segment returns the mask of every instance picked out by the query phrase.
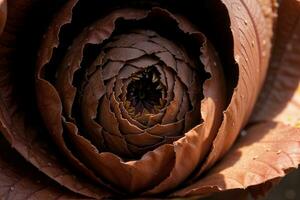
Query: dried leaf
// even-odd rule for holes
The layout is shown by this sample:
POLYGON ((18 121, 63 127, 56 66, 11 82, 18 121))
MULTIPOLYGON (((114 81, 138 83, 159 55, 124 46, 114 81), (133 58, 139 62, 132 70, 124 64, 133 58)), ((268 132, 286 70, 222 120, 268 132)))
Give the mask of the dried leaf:
POLYGON ((276 29, 276 38, 269 70, 265 85, 251 120, 252 122, 264 120, 274 120, 295 126, 299 126, 300 118, 300 39, 300 25, 299 21, 300 15, 300 1, 296 0, 283 0, 280 6, 279 13, 279 17, 276 29))
POLYGON ((172 194, 174 196, 188 196, 199 195, 197 196, 209 195, 215 192, 222 191, 226 191, 232 189, 245 189, 251 186, 258 185, 270 180, 280 177, 283 177, 288 169, 293 168, 297 168, 300 163, 300 130, 280 123, 272 122, 267 122, 255 125, 247 129, 247 135, 239 139, 236 144, 221 161, 221 162, 211 169, 205 177, 187 187, 172 194))

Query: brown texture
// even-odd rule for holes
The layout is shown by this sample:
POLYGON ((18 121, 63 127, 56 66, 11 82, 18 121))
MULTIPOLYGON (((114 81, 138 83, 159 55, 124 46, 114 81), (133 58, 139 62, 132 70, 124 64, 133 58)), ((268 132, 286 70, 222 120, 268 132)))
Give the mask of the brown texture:
MULTIPOLYGON (((51 55, 47 53, 52 48, 45 48, 49 45, 56 46, 58 40, 54 41, 53 33, 57 35, 59 30, 49 31, 41 51, 38 65, 37 78, 38 103, 46 125, 56 139, 59 146, 70 156, 67 144, 64 144, 63 129, 67 132, 72 143, 78 152, 82 162, 110 183, 127 191, 134 192, 152 189, 145 194, 159 193, 175 187, 187 178, 207 152, 214 133, 220 122, 225 100, 223 76, 220 70, 220 64, 214 49, 201 33, 196 30, 182 17, 177 17, 165 10, 157 8, 148 11, 129 9, 119 10, 96 22, 79 35, 67 53, 58 72, 55 88, 43 79, 42 71, 51 55), (97 58, 88 69, 86 76, 88 80, 82 84, 83 95, 81 103, 81 110, 84 114, 83 126, 91 131, 91 140, 87 139, 78 130, 76 123, 77 119, 72 116, 72 109, 74 105, 77 89, 72 85, 75 72, 79 69, 83 59, 85 46, 89 44, 101 44, 104 40, 109 38, 116 26, 115 21, 120 18, 127 20, 145 20, 159 17, 166 21, 175 22, 184 34, 190 34, 197 42, 204 44, 201 48, 201 60, 206 71, 213 77, 204 84, 203 92, 206 99, 202 101, 201 106, 204 124, 189 131, 195 125, 194 121, 200 118, 199 107, 199 82, 193 68, 198 67, 193 65, 184 51, 171 42, 150 31, 133 30, 130 34, 116 36, 112 42, 105 45, 97 58), (126 89, 130 83, 130 78, 149 65, 158 65, 157 70, 163 72, 160 76, 164 81, 167 96, 163 100, 167 106, 158 113, 137 115, 136 111, 132 115, 126 105, 126 89), (142 154, 141 159, 126 161, 121 157, 131 157, 135 154, 142 154), (179 139, 180 134, 187 131, 183 138, 179 139), (63 111, 67 118, 60 119, 63 111), (185 156, 188 152, 191 156, 189 160, 185 156), (191 111, 187 106, 188 102, 192 107, 191 111), (96 90, 97 95, 90 96, 89 92, 95 94, 96 90), (136 145, 131 140, 134 136, 136 145), (107 71, 107 67, 109 67, 113 71, 107 71), (103 78, 107 81, 107 85, 103 82, 103 78), (150 121, 155 118, 155 123, 150 121)), ((64 20, 57 20, 52 27, 58 27, 64 20)))
POLYGON ((2 136, 0 140, 1 148, 1 152, 6 152, 0 155, 0 174, 1 172, 0 181, 0 198, 3 199, 42 199, 79 199, 83 196, 76 195, 65 189, 61 186, 54 182, 42 173, 38 171, 24 160, 19 154, 12 149, 2 136))
POLYGON ((279 10, 279 17, 276 30, 276 38, 271 61, 265 86, 264 87, 263 92, 257 104, 256 109, 252 117, 252 121, 273 120, 271 119, 295 126, 299 123, 300 117, 300 98, 299 94, 300 70, 300 60, 299 56, 300 52, 299 46, 300 40, 300 25, 299 21, 300 15, 300 1, 283 0, 279 10))
POLYGON ((245 189, 251 186, 260 184, 279 177, 283 177, 288 169, 298 167, 299 159, 299 141, 300 137, 298 129, 280 123, 272 122, 267 122, 265 123, 259 123, 247 129, 247 135, 240 138, 224 159, 216 166, 202 179, 182 190, 175 192, 174 196, 180 195, 181 196, 206 195, 215 192, 238 188, 245 189))
MULTIPOLYGON (((299 130, 297 126, 299 111, 299 79, 298 38, 299 1, 291 0, 282 1, 275 35, 273 29, 278 4, 272 0, 220 0, 202 1, 192 5, 188 2, 121 1, 115 0, 109 2, 74 0, 64 2, 43 0, 10 2, 0 1, 0 101, 0 130, 6 140, 16 151, 10 150, 13 159, 18 152, 28 162, 26 172, 34 173, 39 170, 38 176, 44 177, 39 189, 33 181, 18 168, 14 175, 18 190, 9 191, 5 186, 2 194, 11 200, 16 194, 23 198, 44 198, 46 194, 59 198, 91 198, 98 199, 124 197, 175 197, 208 196, 214 193, 227 191, 226 195, 240 195, 240 199, 247 195, 245 189, 255 196, 267 192, 274 182, 285 175, 288 169, 297 167, 299 163, 299 130), (31 21, 37 12, 40 18, 51 22, 49 26, 45 23, 43 28, 31 21), (35 31, 42 41, 38 44, 24 41, 35 31), (19 179, 28 183, 27 188, 19 187, 19 179), (269 71, 270 54, 273 40, 275 43, 269 71), (51 14, 41 14, 49 7, 51 14), (261 99, 255 103, 263 87, 261 99), (239 132, 243 129, 243 137, 238 138, 239 132), (29 67, 36 63, 34 70, 29 67), (256 103, 257 110, 252 113, 256 103)), ((6 175, 14 170, 8 158, 0 155, 0 165, 6 165, 4 172, 0 170, 0 185, 12 180, 6 175)), ((7 143, 3 148, 8 149, 7 143)))

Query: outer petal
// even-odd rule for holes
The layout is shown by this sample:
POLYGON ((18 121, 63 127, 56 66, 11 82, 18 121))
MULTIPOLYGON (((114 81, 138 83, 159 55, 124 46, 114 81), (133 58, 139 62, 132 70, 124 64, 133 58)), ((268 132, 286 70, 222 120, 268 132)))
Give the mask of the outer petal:
POLYGON ((271 62, 266 83, 262 94, 261 95, 255 111, 252 117, 252 121, 270 120, 271 119, 294 125, 299 124, 300 120, 300 87, 299 89, 300 78, 300 24, 299 20, 300 16, 300 0, 283 0, 279 10, 279 16, 277 28, 277 37, 276 39, 271 62))
POLYGON ((229 151, 227 156, 202 179, 184 189, 177 191, 172 195, 177 196, 208 195, 215 192, 233 189, 244 189, 256 185, 264 183, 268 181, 285 175, 285 171, 291 168, 296 168, 300 163, 300 129, 295 128, 275 122, 267 122, 265 123, 257 124, 247 130, 247 135, 239 140, 235 146, 229 151))
POLYGON ((24 160, 20 155, 11 148, 5 139, 1 135, 0 140, 0 148, 1 152, 6 152, 0 154, 0 198, 8 200, 19 199, 46 199, 52 200, 61 198, 78 199, 82 197, 75 194, 63 188, 38 171, 24 160))
MULTIPOLYGON (((48 1, 36 1, 34 2, 26 0, 26 1, 8 2, 8 15, 6 28, 0 38, 0 92, 0 128, 1 132, 9 142, 25 159, 31 163, 41 171, 62 185, 71 190, 89 197, 98 198, 108 193, 98 189, 86 180, 67 169, 67 165, 59 159, 58 155, 54 150, 53 146, 49 145, 49 141, 40 123, 37 119, 37 115, 35 110, 31 110, 27 112, 34 102, 33 100, 31 80, 29 75, 32 71, 31 64, 33 65, 30 59, 24 57, 33 55, 27 52, 22 52, 22 55, 17 54, 16 45, 16 40, 21 41, 25 36, 18 34, 20 32, 26 34, 30 31, 37 30, 41 31, 35 27, 31 30, 26 29, 22 31, 22 27, 30 23, 27 14, 36 6, 40 9, 50 8, 47 6, 54 6, 48 1), (21 59, 23 63, 22 67, 18 64, 21 59), (17 97, 13 94, 18 93, 18 99, 17 97), (17 84, 13 80, 18 80, 17 84), (22 83, 21 87, 19 81, 22 83), (27 105, 23 107, 20 105, 27 105)), ((26 48, 24 43, 18 43, 19 50, 26 48)), ((35 54, 34 50, 32 53, 35 54)))
MULTIPOLYGON (((214 140, 212 149, 205 163, 201 168, 200 173, 208 169, 227 152, 237 137, 242 127, 246 124, 264 80, 264 75, 267 70, 269 57, 270 53, 272 32, 270 21, 272 21, 273 15, 264 16, 265 14, 257 1, 241 0, 224 0, 222 1, 227 8, 229 13, 231 25, 231 31, 233 35, 234 45, 234 56, 239 68, 239 78, 230 103, 224 114, 224 119, 215 140, 214 140)), ((272 7, 270 4, 269 6, 270 10, 272 7)))

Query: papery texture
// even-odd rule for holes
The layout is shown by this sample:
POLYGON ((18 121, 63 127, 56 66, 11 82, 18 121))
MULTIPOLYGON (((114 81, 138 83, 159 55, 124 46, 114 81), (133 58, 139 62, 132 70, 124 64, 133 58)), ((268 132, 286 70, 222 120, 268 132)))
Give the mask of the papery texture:
MULTIPOLYGON (((56 182, 68 189, 60 194, 69 196, 73 192, 88 198, 142 197, 161 196, 181 197, 192 196, 206 196, 213 193, 235 189, 247 189, 285 175, 287 169, 297 167, 299 160, 299 130, 295 128, 297 119, 285 125, 290 116, 298 116, 298 95, 296 91, 299 84, 298 50, 296 46, 298 38, 299 1, 282 1, 275 40, 273 30, 278 5, 275 0, 210 0, 195 3, 179 1, 96 1, 71 0, 63 2, 57 1, 27 1, 9 2, 0 1, 0 31, 4 29, 0 39, 0 130, 12 147, 39 170, 56 182), (272 41, 276 41, 266 86, 263 86, 268 69, 272 41), (262 96, 249 123, 250 116, 262 88, 262 96), (241 130, 246 127, 247 135, 236 140, 241 130), (40 26, 33 20, 38 17, 45 22, 40 26), (31 42, 38 38, 41 42, 31 42), (49 7, 49 13, 43 13, 49 7)), ((55 186, 49 186, 51 191, 60 190, 55 186)))
MULTIPOLYGON (((158 193, 175 187, 193 171, 199 161, 204 158, 215 132, 221 121, 221 113, 225 103, 224 80, 217 55, 208 40, 183 17, 174 15, 166 10, 154 7, 150 11, 130 9, 118 10, 98 21, 82 32, 69 49, 57 74, 57 82, 54 88, 43 72, 48 69, 47 63, 51 62, 51 47, 59 46, 59 27, 63 27, 64 23, 72 23, 70 10, 65 12, 61 12, 45 37, 44 47, 42 46, 38 63, 37 79, 38 103, 46 125, 62 150, 68 152, 71 147, 63 136, 63 130, 67 131, 73 147, 77 149, 83 162, 99 175, 112 184, 130 192, 134 192, 150 189, 146 194, 158 193), (193 51, 202 53, 201 58, 204 68, 213 77, 204 84, 203 94, 205 98, 201 103, 202 116, 204 124, 189 131, 200 117, 199 107, 200 101, 199 95, 201 83, 194 69, 199 70, 184 51, 171 42, 161 37, 154 32, 133 29, 131 33, 116 36, 112 36, 114 30, 118 28, 116 21, 121 18, 131 23, 130 20, 157 23, 159 18, 163 23, 172 23, 168 28, 179 32, 184 37, 188 35, 201 45, 193 51), (160 113, 151 113, 138 115, 143 105, 135 103, 134 94, 136 89, 131 91, 135 83, 150 76, 149 86, 156 82, 152 69, 162 74, 158 77, 162 82, 157 85, 156 89, 164 90, 167 95, 162 101, 166 101, 167 106, 160 113), (90 140, 84 137, 85 131, 81 132, 76 124, 81 119, 73 113, 75 105, 75 99, 81 90, 74 86, 74 75, 79 69, 88 50, 87 45, 95 46, 110 38, 113 37, 113 42, 105 44, 96 59, 88 69, 85 76, 87 80, 81 88, 84 95, 78 104, 82 103, 80 110, 83 114, 83 127, 87 127, 91 135, 90 140), (118 156, 130 157, 145 152, 141 159, 127 161, 118 156), (97 95, 89 97, 89 93, 96 91, 97 95), (66 113, 66 118, 60 119, 61 115, 66 113), (191 156, 188 161, 186 156, 188 152, 191 156), (69 14, 65 21, 60 19, 69 14), (129 106, 125 100, 129 98, 129 106), (154 66, 150 71, 148 66, 154 66), (132 112, 130 106, 135 106, 132 112), (186 134, 180 139, 182 133, 186 134), (63 126, 60 121, 65 122, 63 126), (211 116, 206 115, 211 112, 211 116)), ((70 8, 76 4, 70 3, 70 8)), ((159 102, 162 107, 164 103, 159 102)))
MULTIPOLYGON (((9 2, 8 7, 8 18, 6 27, 0 38, 1 63, 0 78, 1 82, 0 107, 0 124, 1 132, 11 144, 23 157, 34 165, 41 171, 61 184, 77 193, 82 194, 89 197, 100 198, 102 192, 86 180, 79 177, 73 172, 68 169, 66 163, 59 159, 58 153, 54 151, 55 149, 44 130, 41 127, 40 120, 37 119, 36 112, 28 102, 34 103, 30 96, 34 95, 30 77, 33 72, 32 66, 36 65, 27 58, 19 55, 16 43, 17 34, 22 33, 23 27, 28 21, 33 19, 28 18, 27 14, 34 6, 31 1, 19 1, 16 3, 9 2), (16 84, 16 80, 23 81, 22 85, 26 87, 27 94, 27 98, 23 96, 20 90, 20 85, 16 84), (18 57, 27 64, 25 69, 18 67, 18 57), (26 103, 28 104, 30 111, 23 108, 26 103), (20 73, 26 77, 17 77, 20 73), (16 99, 16 92, 21 98, 16 99), (18 72, 14 73, 16 69, 18 72)), ((46 9, 49 5, 49 2, 45 1, 36 6, 46 9)), ((28 32, 31 34, 33 30, 39 30, 32 27, 34 29, 23 32, 26 38, 28 32)), ((35 54, 33 49, 31 53, 35 54)), ((103 191, 104 195, 108 193, 103 191)), ((24 54, 30 56, 30 54, 24 54)))
MULTIPOLYGON (((229 105, 224 114, 224 119, 217 135, 213 143, 212 149, 205 162, 201 168, 200 173, 211 167, 218 159, 224 155, 234 142, 241 129, 246 123, 252 110, 259 91, 261 89, 267 69, 271 44, 272 33, 271 29, 267 29, 265 28, 271 25, 267 22, 272 19, 275 15, 265 15, 258 2, 254 1, 224 1, 224 4, 227 6, 231 22, 231 30, 233 34, 234 46, 234 58, 239 70, 239 76, 237 86, 235 89, 229 105)), ((271 2, 269 8, 275 8, 275 2, 271 2)))
POLYGON ((283 0, 279 12, 279 17, 276 30, 276 38, 268 75, 266 83, 264 87, 263 92, 257 104, 255 112, 253 114, 251 121, 274 120, 282 122, 294 126, 298 126, 300 117, 300 98, 299 94, 300 72, 300 60, 299 56, 300 52, 299 46, 300 42, 300 25, 299 21, 300 13, 300 2, 295 0, 283 0))
POLYGON ((39 172, 22 158, 17 152, 13 151, 7 142, 1 137, 0 141, 1 147, 1 152, 6 152, 1 154, 0 159, 0 167, 1 171, 0 180, 0 195, 1 199, 54 199, 79 199, 83 196, 76 195, 68 191, 51 180, 40 172, 39 172))
POLYGON ((288 169, 298 167, 300 159, 299 154, 299 140, 300 138, 299 129, 275 122, 262 122, 247 129, 247 135, 239 139, 237 143, 223 160, 206 175, 206 177, 182 190, 177 191, 174 195, 190 196, 197 195, 205 195, 214 192, 240 188, 245 189, 250 186, 261 184, 279 177, 283 177, 288 169))

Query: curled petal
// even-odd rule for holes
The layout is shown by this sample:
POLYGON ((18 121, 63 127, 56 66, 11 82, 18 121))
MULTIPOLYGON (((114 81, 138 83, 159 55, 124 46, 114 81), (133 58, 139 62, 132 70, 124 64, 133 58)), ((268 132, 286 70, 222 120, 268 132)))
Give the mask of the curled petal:
POLYGON ((179 196, 191 196, 195 195, 200 196, 206 196, 215 192, 236 189, 245 189, 252 186, 261 184, 279 177, 283 177, 288 169, 297 167, 300 162, 299 152, 300 138, 299 129, 287 126, 279 123, 271 122, 266 122, 255 125, 246 130, 247 134, 244 138, 240 138, 237 143, 225 158, 210 171, 206 177, 200 180, 184 189, 177 191, 172 195, 179 196))
POLYGON ((300 42, 300 26, 298 21, 300 14, 300 1, 294 1, 286 0, 281 3, 278 16, 277 35, 275 42, 270 65, 266 82, 257 104, 255 111, 252 116, 251 122, 267 120, 273 120, 294 126, 298 125, 300 118, 300 94, 299 90, 300 70, 299 66, 300 64, 299 56, 300 52, 299 46, 300 42))
POLYGON ((258 3, 254 1, 248 1, 244 3, 238 0, 232 1, 223 0, 223 4, 228 8, 230 19, 232 24, 231 29, 235 43, 234 44, 235 61, 239 68, 239 79, 228 107, 224 113, 224 119, 215 140, 214 140, 212 149, 205 163, 201 168, 200 173, 208 169, 219 159, 225 154, 234 142, 240 130, 246 123, 254 106, 255 101, 258 95, 258 91, 261 89, 264 78, 265 77, 261 75, 266 73, 271 44, 271 39, 272 33, 268 31, 261 34, 259 34, 264 28, 263 24, 267 24, 267 18, 273 18, 273 15, 265 17, 258 3), (249 41, 254 41, 254 46, 249 41), (262 16, 253 18, 252 16, 258 16, 262 16))

